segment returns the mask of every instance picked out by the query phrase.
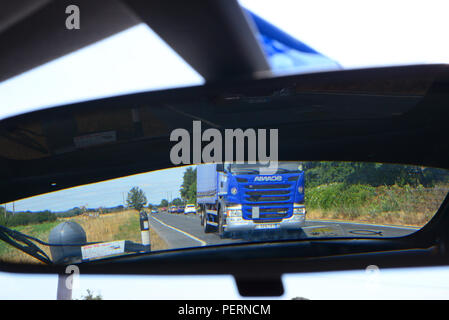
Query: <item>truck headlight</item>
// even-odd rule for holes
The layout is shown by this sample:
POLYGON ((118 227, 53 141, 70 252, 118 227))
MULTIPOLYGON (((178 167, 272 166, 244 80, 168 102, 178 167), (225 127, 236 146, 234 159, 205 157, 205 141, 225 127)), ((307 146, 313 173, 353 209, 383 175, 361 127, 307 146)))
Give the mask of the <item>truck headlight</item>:
POLYGON ((227 210, 227 216, 230 217, 242 217, 242 210, 241 206, 237 206, 233 207, 228 207, 227 210))
POLYGON ((303 193, 304 189, 302 186, 299 186, 298 188, 298 192, 301 193, 303 193))
POLYGON ((231 193, 234 195, 236 195, 238 191, 236 187, 232 187, 231 189, 231 193))
POLYGON ((305 207, 304 205, 294 204, 293 209, 293 214, 305 214, 305 207))

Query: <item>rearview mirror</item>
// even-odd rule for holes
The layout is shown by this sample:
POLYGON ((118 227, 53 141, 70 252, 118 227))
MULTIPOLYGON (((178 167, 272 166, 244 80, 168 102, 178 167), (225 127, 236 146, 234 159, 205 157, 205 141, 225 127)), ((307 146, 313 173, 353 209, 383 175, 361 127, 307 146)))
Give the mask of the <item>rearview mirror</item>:
MULTIPOLYGON (((423 166, 446 168, 449 157, 449 148, 442 148, 446 137, 434 133, 444 132, 446 123, 441 106, 446 96, 439 91, 437 74, 443 73, 438 66, 416 66, 409 68, 389 68, 322 73, 257 80, 247 80, 236 83, 207 84, 199 87, 181 88, 102 99, 36 111, 0 121, 0 204, 10 204, 5 211, 0 209, 0 216, 5 217, 7 211, 15 211, 14 202, 18 200, 94 183, 147 172, 153 172, 196 164, 194 156, 201 154, 201 160, 213 144, 225 145, 226 136, 231 136, 234 142, 242 141, 244 154, 251 140, 257 147, 255 153, 270 154, 271 140, 259 134, 275 128, 278 132, 278 160, 283 161, 346 161, 401 163, 423 166), (191 148, 187 163, 175 164, 169 156, 177 141, 171 140, 172 132, 180 128, 187 132, 186 146, 191 148), (418 125, 424 116, 427 122, 416 137, 418 125), (201 129, 196 131, 192 121, 201 121, 201 129), (403 141, 414 141, 412 147, 403 141)), ((153 261, 142 269, 130 259, 129 265, 115 264, 116 268, 108 268, 108 272, 123 273, 140 272, 149 274, 153 271, 168 272, 167 265, 153 261)), ((217 209, 204 207, 176 212, 188 216, 195 212, 200 223, 207 208, 213 216, 217 209)), ((28 272, 61 271, 57 266, 28 265, 28 272)), ((162 188, 173 176, 158 179, 157 185, 168 200, 174 200, 175 195, 162 188)), ((269 179, 284 179, 285 170, 273 177, 259 176, 256 182, 262 184, 280 183, 269 179)), ((83 267, 83 273, 104 273, 105 269, 98 264, 92 263, 83 267)), ((13 272, 20 269, 20 264, 6 264, 2 261, 0 269, 13 272)), ((249 197, 255 201, 268 190, 250 191, 249 197)), ((176 260, 169 272, 186 272, 176 260)), ((223 163, 217 163, 216 170, 222 173, 225 169, 223 163)), ((242 179, 250 185, 255 184, 250 176, 242 179)), ((126 194, 118 194, 118 198, 125 204, 126 194)), ((82 203, 89 219, 89 204, 82 203)), ((201 244, 195 234, 189 241, 201 244)), ((172 204, 164 203, 160 208, 171 208, 172 204)), ((206 267, 201 271, 192 267, 194 273, 206 272, 206 267)), ((254 210, 255 216, 264 212, 254 210)), ((235 147, 234 156, 240 151, 235 147)), ((208 221, 218 225, 218 221, 208 221)))

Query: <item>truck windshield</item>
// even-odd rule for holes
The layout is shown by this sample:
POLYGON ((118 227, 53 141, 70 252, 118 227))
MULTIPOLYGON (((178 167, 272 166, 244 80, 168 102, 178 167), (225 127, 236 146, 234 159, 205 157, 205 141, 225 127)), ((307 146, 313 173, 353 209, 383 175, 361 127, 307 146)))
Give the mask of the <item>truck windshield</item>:
MULTIPOLYGON (((245 163, 243 164, 230 164, 226 167, 229 172, 236 174, 263 174, 262 168, 268 168, 270 164, 261 164, 259 163, 255 164, 251 164, 245 163)), ((274 174, 293 172, 297 172, 302 171, 302 162, 277 162, 277 168, 274 174)))

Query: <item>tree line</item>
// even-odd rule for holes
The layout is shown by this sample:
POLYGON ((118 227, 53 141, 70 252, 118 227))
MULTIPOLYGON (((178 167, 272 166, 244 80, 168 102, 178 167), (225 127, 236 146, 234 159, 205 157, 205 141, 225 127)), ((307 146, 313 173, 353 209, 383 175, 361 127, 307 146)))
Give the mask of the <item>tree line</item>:
MULTIPOLYGON (((99 212, 99 208, 84 208, 76 207, 63 211, 53 212, 49 210, 35 211, 21 211, 13 213, 0 206, 0 225, 11 227, 48 222, 52 222, 57 220, 57 218, 63 218, 74 217, 80 215, 84 213, 88 213, 99 212)), ((118 206, 106 208, 101 208, 101 213, 104 214, 122 211, 124 208, 123 204, 118 206)))
MULTIPOLYGON (((443 182, 449 181, 449 171, 436 168, 426 168, 418 166, 377 163, 353 162, 329 161, 311 161, 303 163, 305 175, 306 188, 310 188, 333 183, 342 183, 346 186, 355 185, 366 185, 375 187, 382 186, 391 186, 396 185, 400 187, 408 185, 412 187, 416 187, 420 185, 424 187, 432 187, 436 184, 443 182)), ((183 182, 180 189, 181 199, 177 198, 171 204, 165 199, 162 200, 160 206, 165 207, 172 205, 179 205, 189 203, 196 203, 197 182, 196 177, 197 169, 189 166, 184 173, 183 178, 183 182)))
POLYGON ((449 174, 446 170, 434 168, 426 168, 418 166, 374 163, 352 162, 304 162, 306 187, 315 187, 332 183, 343 183, 346 185, 352 185, 356 184, 376 187, 381 186, 389 186, 396 185, 402 187, 408 185, 414 187, 421 185, 424 187, 432 187, 436 184, 448 181, 449 174))
POLYGON ((0 207, 0 225, 11 227, 23 225, 34 224, 45 222, 49 222, 56 221, 57 217, 56 214, 48 210, 36 212, 28 213, 30 212, 23 212, 13 213, 9 211, 5 211, 4 207, 0 207))
MULTIPOLYGON (((338 162, 327 161, 323 162, 304 162, 306 189, 334 183, 341 183, 345 186, 358 185, 363 185, 375 187, 396 185, 401 187, 408 185, 414 187, 418 186, 431 187, 439 183, 449 181, 449 174, 446 170, 434 168, 425 168, 417 166, 355 162, 338 162)), ((59 217, 70 217, 79 215, 86 212, 97 212, 99 209, 76 207, 62 212, 52 212, 48 210, 37 212, 19 212, 14 214, 0 206, 0 225, 15 226, 48 221, 54 221, 59 217)), ((183 181, 179 191, 182 198, 175 198, 170 202, 166 199, 162 199, 159 207, 177 206, 196 203, 197 180, 196 179, 197 169, 193 167, 187 167, 183 175, 183 181)), ((145 193, 138 187, 134 187, 128 192, 127 206, 139 211, 147 205, 147 200, 145 193)), ((102 208, 102 213, 109 213, 122 211, 125 207, 122 205, 110 208, 102 208)), ((151 209, 153 204, 148 204, 151 209)))

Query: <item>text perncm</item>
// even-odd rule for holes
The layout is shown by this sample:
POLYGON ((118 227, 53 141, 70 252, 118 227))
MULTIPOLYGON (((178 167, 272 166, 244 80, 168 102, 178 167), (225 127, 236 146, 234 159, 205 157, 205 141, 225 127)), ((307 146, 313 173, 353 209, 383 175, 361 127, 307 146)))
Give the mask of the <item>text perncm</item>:
POLYGON ((270 305, 223 305, 222 308, 222 314, 233 315, 239 314, 244 315, 261 315, 270 314, 270 305))

